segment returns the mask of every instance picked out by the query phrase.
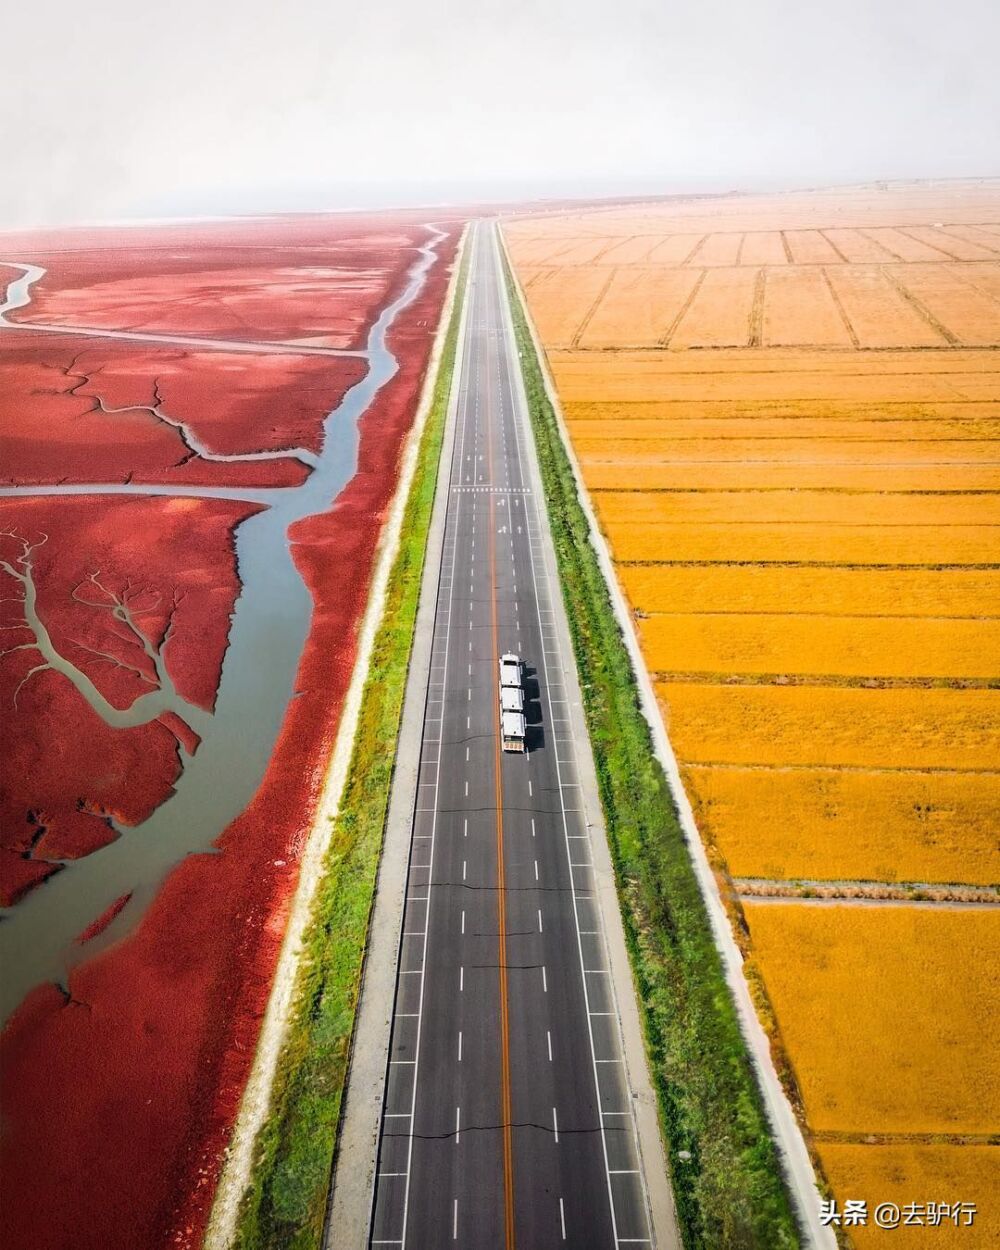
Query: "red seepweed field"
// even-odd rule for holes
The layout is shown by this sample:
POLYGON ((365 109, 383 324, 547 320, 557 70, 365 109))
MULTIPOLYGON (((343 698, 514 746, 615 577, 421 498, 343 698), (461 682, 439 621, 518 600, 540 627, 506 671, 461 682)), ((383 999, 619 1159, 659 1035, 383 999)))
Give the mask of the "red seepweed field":
POLYGON ((344 216, 5 237, 0 246, 0 301, 8 291, 0 337, 0 416, 5 484, 0 506, 1 607, 0 706, 9 729, 0 786, 4 959, 17 987, 2 1034, 2 1207, 11 1245, 105 1249, 199 1244, 226 1145, 249 1069, 304 845, 348 685, 378 542, 439 319, 460 226, 404 218, 344 216), (270 730, 240 718, 241 689, 271 691, 270 730), (219 827, 195 829, 185 815, 208 793, 219 827), (378 351, 368 352, 370 327, 404 292, 378 351), (351 392, 370 373, 382 383, 372 395, 351 392))

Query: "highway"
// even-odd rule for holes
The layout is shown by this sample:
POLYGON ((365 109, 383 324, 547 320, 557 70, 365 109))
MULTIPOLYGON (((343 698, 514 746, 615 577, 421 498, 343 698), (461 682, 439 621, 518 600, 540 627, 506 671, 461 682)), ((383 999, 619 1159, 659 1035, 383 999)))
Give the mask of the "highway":
POLYGON ((585 822, 576 758, 588 745, 573 741, 568 703, 576 691, 572 655, 563 652, 560 593, 543 553, 545 519, 493 227, 479 224, 471 240, 466 333, 456 366, 457 408, 445 528, 435 613, 369 1244, 427 1250, 454 1245, 474 1250, 536 1250, 555 1246, 607 1248, 651 1245, 649 1207, 622 1050, 620 1025, 592 877, 590 833, 585 822), (518 652, 527 667, 529 753, 503 754, 499 740, 498 657, 504 651, 518 652))

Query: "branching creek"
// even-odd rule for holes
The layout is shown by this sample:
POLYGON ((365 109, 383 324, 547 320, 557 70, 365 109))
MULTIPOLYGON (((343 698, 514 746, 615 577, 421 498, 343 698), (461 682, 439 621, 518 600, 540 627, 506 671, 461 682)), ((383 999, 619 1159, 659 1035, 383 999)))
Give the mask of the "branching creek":
MULTIPOLYGON (((0 498, 83 495, 197 497, 252 501, 265 507, 235 527, 233 538, 241 588, 235 604, 213 715, 187 706, 177 709, 203 739, 193 757, 180 750, 182 770, 171 794, 141 825, 115 825, 120 837, 98 851, 71 862, 4 912, 0 924, 0 1022, 7 1019, 33 987, 48 980, 65 987, 70 968, 123 936, 139 922, 169 870, 190 854, 217 853, 212 845, 228 825, 247 808, 264 776, 288 705, 311 620, 312 599, 293 561, 288 532, 293 523, 327 510, 356 472, 359 439, 358 420, 400 367, 386 339, 398 316, 420 294, 445 233, 427 224, 428 235, 408 273, 405 289, 383 309, 369 330, 365 352, 329 352, 363 356, 368 371, 324 418, 322 448, 306 480, 296 487, 240 489, 157 484, 97 483, 0 488, 0 498), (130 900, 100 935, 79 947, 74 939, 126 894, 130 900)), ((4 330, 38 328, 8 321, 5 314, 30 303, 30 287, 45 270, 11 262, 23 275, 10 284, 0 314, 4 330)), ((44 659, 64 674, 104 720, 108 704, 53 647, 44 659)), ((205 457, 232 461, 261 459, 261 453, 205 457)), ((193 450, 202 451, 185 426, 177 431, 193 450)), ((149 408, 151 418, 181 425, 157 410, 149 408)), ((162 645, 167 664, 172 639, 162 645)), ((16 709, 4 708, 3 716, 16 715, 16 709)), ((299 448, 282 454, 301 456, 299 448)))

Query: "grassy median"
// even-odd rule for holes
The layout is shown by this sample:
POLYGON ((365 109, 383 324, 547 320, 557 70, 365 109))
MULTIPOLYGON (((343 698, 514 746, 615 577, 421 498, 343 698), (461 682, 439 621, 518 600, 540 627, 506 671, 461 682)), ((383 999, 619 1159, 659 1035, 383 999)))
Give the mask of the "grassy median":
POLYGON ((400 547, 390 575, 383 619, 375 639, 349 774, 306 935, 287 1036, 276 1072, 268 1116, 258 1136, 250 1186, 242 1201, 235 1244, 241 1250, 316 1250, 321 1240, 378 866, 388 808, 405 689, 452 378, 467 261, 463 260, 455 301, 403 521, 400 547))
POLYGON ((650 729, 642 711, 630 658, 589 533, 589 528, 517 290, 507 269, 507 283, 562 586, 575 651, 628 944, 670 1163, 681 1231, 688 1250, 783 1250, 801 1243, 750 1060, 666 777, 655 755, 650 729))

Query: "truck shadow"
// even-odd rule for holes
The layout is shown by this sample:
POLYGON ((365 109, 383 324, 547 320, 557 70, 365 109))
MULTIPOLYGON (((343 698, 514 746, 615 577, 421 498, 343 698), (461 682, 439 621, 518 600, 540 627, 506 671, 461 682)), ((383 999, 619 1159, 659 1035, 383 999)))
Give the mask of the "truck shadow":
POLYGON ((524 711, 526 727, 526 746, 529 751, 545 747, 545 731, 542 724, 542 707, 540 697, 540 689, 536 669, 525 665, 523 672, 524 711))

